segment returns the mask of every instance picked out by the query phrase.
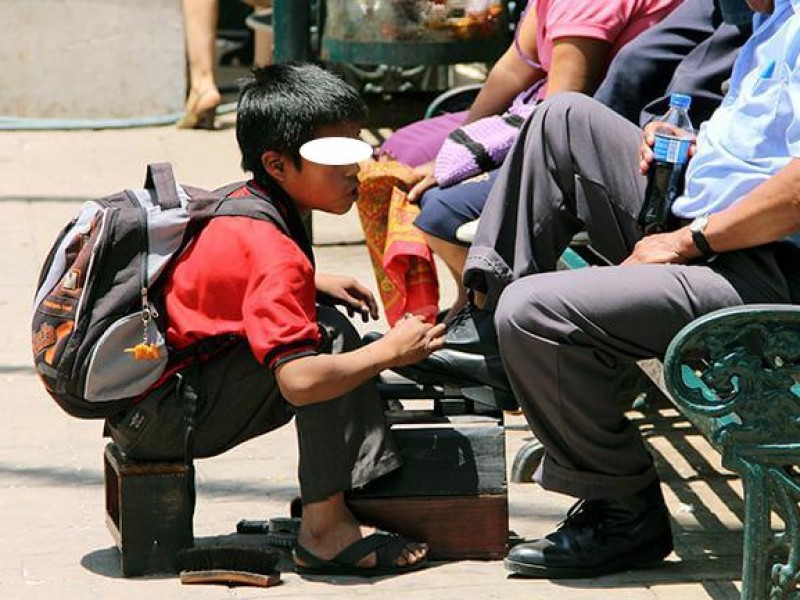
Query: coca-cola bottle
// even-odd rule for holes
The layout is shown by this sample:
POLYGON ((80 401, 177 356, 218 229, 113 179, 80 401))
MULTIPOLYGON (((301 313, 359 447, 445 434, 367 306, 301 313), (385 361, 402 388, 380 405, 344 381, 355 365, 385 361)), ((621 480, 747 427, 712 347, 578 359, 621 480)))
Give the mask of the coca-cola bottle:
POLYGON ((660 120, 671 127, 661 127, 655 131, 655 140, 653 148, 654 158, 648 169, 648 178, 644 201, 637 219, 637 225, 643 235, 666 231, 673 229, 675 217, 672 215, 671 208, 674 201, 683 192, 690 147, 694 139, 694 130, 688 112, 691 102, 691 97, 684 94, 673 93, 670 97, 670 109, 660 120))

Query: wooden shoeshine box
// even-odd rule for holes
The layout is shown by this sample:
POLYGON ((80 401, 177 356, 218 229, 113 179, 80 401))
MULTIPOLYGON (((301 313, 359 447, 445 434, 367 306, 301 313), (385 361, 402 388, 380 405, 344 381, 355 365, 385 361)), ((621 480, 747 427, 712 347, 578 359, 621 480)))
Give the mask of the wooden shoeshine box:
POLYGON ((359 520, 430 544, 429 558, 444 560, 467 559, 499 559, 506 555, 508 532, 508 509, 504 429, 498 418, 464 415, 437 418, 436 422, 394 423, 391 429, 403 461, 401 468, 349 494, 348 503, 359 520))

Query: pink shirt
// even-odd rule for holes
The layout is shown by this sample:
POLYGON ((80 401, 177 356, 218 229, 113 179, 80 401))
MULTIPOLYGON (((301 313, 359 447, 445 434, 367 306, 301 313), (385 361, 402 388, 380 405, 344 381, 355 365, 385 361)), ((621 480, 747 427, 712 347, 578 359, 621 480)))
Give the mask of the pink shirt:
MULTIPOLYGON (((660 21, 674 9, 681 4, 682 0, 529 0, 536 3, 536 10, 538 23, 537 38, 537 45, 539 60, 545 72, 549 71, 552 57, 553 43, 557 39, 567 37, 581 37, 608 41, 611 45, 609 60, 627 43, 643 31, 660 21)), ((543 99, 546 89, 539 90, 539 97, 543 99)))

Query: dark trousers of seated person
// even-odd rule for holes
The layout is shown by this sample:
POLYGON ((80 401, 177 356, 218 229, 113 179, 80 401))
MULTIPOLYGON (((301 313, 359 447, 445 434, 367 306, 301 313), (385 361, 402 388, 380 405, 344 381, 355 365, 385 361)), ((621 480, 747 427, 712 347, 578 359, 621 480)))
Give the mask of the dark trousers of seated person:
MULTIPOLYGON (((255 360, 246 342, 241 342, 225 350, 201 367, 196 387, 199 397, 195 421, 195 457, 215 456, 243 442, 281 427, 295 417, 299 451, 299 476, 301 495, 305 503, 320 501, 336 493, 360 486, 399 467, 399 459, 385 422, 383 405, 373 382, 369 381, 351 392, 332 400, 298 408, 290 406, 280 394, 272 371, 255 360)), ((150 393, 144 400, 107 423, 113 441, 130 457, 137 460, 184 460, 184 415, 183 404, 176 389, 178 379, 174 377, 150 393)), ((320 352, 339 353, 357 348, 361 339, 346 317, 333 308, 318 306, 318 321, 325 334, 320 352)))
POLYGON ((483 214, 467 261, 466 284, 500 297, 494 315, 501 356, 516 398, 546 452, 535 478, 546 488, 585 499, 622 498, 639 492, 657 476, 637 428, 627 418, 616 400, 624 365, 642 359, 662 356, 675 333, 690 321, 715 309, 747 303, 800 301, 800 252, 794 244, 778 243, 749 250, 722 254, 710 263, 598 267, 554 272, 557 259, 577 230, 587 229, 593 244, 617 264, 629 254, 639 237, 634 221, 644 194, 645 178, 638 174, 639 128, 593 100, 579 94, 560 94, 540 105, 502 167, 483 214))

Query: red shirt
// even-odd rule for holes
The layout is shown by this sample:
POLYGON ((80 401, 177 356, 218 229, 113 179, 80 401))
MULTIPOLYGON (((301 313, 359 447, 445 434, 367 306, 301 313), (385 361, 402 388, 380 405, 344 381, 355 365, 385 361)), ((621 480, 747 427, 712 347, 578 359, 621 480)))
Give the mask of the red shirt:
POLYGON ((234 334, 247 340, 256 359, 272 368, 288 358, 313 353, 321 339, 316 321, 314 269, 308 258, 294 241, 284 234, 272 223, 247 217, 220 216, 212 219, 178 260, 166 284, 165 299, 168 321, 167 342, 177 350, 214 335, 234 334))

